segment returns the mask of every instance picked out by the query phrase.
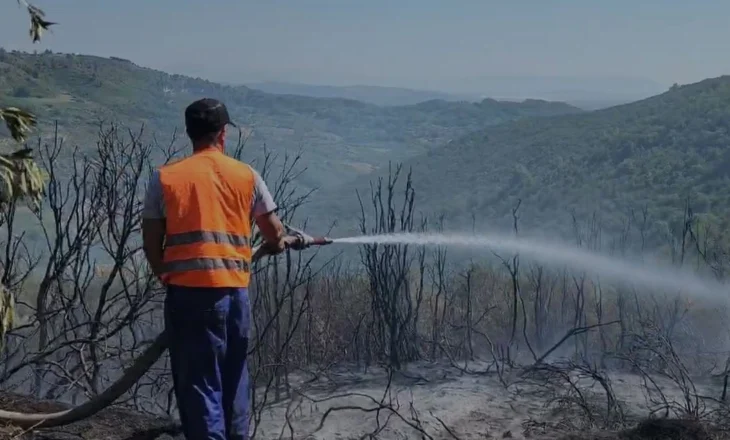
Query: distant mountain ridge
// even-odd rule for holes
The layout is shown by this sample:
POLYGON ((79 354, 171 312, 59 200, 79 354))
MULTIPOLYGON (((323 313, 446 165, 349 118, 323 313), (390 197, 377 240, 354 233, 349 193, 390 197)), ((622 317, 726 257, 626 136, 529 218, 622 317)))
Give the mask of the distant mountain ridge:
POLYGON ((411 105, 432 100, 480 102, 478 95, 460 94, 453 94, 436 91, 419 90, 407 88, 364 85, 342 86, 316 85, 271 81, 266 82, 246 83, 248 87, 269 93, 289 95, 298 95, 325 98, 342 98, 351 99, 383 106, 390 106, 411 105))
POLYGON ((588 110, 598 109, 631 102, 658 94, 664 91, 668 88, 652 80, 640 78, 520 76, 478 76, 471 78, 464 78, 455 88, 460 91, 449 92, 403 87, 394 87, 367 85, 335 86, 329 85, 318 85, 281 81, 248 82, 247 86, 270 93, 286 95, 298 95, 314 97, 354 99, 378 105, 407 105, 433 100, 478 102, 486 98, 496 99, 502 101, 522 101, 526 99, 537 99, 564 102, 588 110))
POLYGON ((515 99, 538 98, 546 100, 556 100, 568 102, 584 100, 621 100, 625 102, 634 101, 652 96, 666 91, 668 86, 646 78, 599 76, 542 76, 514 75, 508 76, 486 75, 462 78, 453 89, 457 93, 461 93, 474 91, 483 96, 488 96, 498 99, 515 99))
MULTIPOLYGON (((725 231, 730 224, 730 75, 683 86, 677 86, 659 95, 636 102, 593 112, 520 120, 481 129, 405 161, 405 169, 412 168, 419 212, 434 216, 443 214, 451 229, 471 228, 473 215, 481 225, 511 227, 511 209, 521 200, 520 217, 523 226, 534 230, 571 232, 571 211, 585 219, 597 211, 605 228, 616 232, 630 209, 641 210, 644 206, 649 209, 651 233, 658 239, 670 230, 681 226, 684 204, 690 198, 695 213, 725 231)), ((341 226, 350 231, 354 229, 359 208, 352 200, 355 188, 367 194, 368 182, 384 174, 379 171, 353 182, 353 189, 333 189, 321 192, 311 211, 335 212, 341 226)))
POLYGON ((342 185, 357 176, 371 172, 391 160, 403 160, 483 127, 521 118, 581 112, 568 104, 539 101, 507 102, 488 100, 478 103, 432 100, 415 105, 382 107, 345 98, 315 98, 303 96, 270 94, 243 86, 226 86, 202 79, 167 73, 139 66, 125 59, 46 52, 35 54, 0 50, 0 100, 7 105, 15 105, 35 112, 42 123, 39 132, 49 136, 54 121, 58 120, 68 144, 90 144, 94 142, 100 120, 121 122, 136 130, 144 123, 148 131, 162 141, 176 129, 181 133, 183 109, 193 100, 205 96, 220 98, 228 105, 234 119, 254 132, 247 146, 247 160, 261 157, 263 144, 280 156, 303 151, 303 163, 308 169, 297 182, 304 189, 342 185))

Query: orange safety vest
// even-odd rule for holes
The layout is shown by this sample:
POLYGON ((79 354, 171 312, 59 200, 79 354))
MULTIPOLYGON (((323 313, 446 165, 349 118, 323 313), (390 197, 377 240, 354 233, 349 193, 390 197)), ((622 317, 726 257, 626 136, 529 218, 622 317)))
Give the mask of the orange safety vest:
POLYGON ((160 167, 160 179, 166 211, 166 233, 163 260, 162 280, 167 284, 193 287, 248 287, 250 278, 251 251, 251 208, 254 195, 254 175, 250 167, 232 158, 215 148, 205 148, 178 162, 160 167))

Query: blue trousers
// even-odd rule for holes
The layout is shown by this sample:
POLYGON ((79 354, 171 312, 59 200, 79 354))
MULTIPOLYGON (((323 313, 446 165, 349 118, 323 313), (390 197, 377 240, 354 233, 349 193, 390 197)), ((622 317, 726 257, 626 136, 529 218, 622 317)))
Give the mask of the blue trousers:
POLYGON ((168 333, 169 349, 174 388, 184 435, 189 440, 248 440, 249 404, 249 379, 247 363, 248 342, 250 329, 250 303, 247 288, 194 288, 168 285, 165 303, 165 325, 168 333))

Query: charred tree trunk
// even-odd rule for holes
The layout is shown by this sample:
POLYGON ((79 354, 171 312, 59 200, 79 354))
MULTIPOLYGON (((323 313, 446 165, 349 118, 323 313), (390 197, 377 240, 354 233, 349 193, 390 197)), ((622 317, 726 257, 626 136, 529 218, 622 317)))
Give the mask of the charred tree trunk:
MULTIPOLYGON (((414 334, 417 330, 415 319, 420 303, 419 298, 413 298, 409 282, 409 276, 413 260, 407 245, 389 245, 368 244, 361 247, 360 254, 369 282, 371 298, 371 332, 376 341, 380 351, 379 356, 395 369, 401 368, 403 362, 414 360, 420 355, 418 347, 414 343, 414 334)), ((371 184, 370 204, 372 212, 369 222, 364 203, 358 194, 361 210, 360 230, 364 234, 387 234, 401 232, 412 232, 414 228, 414 213, 415 195, 410 172, 407 176, 401 202, 396 201, 398 181, 402 167, 398 165, 389 175, 386 184, 381 177, 375 184, 371 184)))

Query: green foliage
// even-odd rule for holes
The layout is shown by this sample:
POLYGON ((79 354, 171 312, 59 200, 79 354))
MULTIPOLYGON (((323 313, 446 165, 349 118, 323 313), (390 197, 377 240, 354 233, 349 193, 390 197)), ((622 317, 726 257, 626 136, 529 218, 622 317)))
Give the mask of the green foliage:
POLYGON ((15 298, 12 292, 9 291, 4 285, 0 284, 0 349, 4 347, 6 335, 13 327, 15 316, 15 298))
MULTIPOLYGON (((428 214, 444 213, 450 229, 471 229, 473 213, 477 220, 477 226, 510 228, 512 207, 522 199, 521 218, 526 229, 571 233, 571 212, 583 219, 598 211, 606 233, 619 232, 629 211, 648 207, 653 238, 660 243, 668 231, 659 224, 664 221, 672 228, 681 227, 682 207, 688 197, 697 217, 714 216, 722 221, 720 227, 727 228, 730 206, 730 77, 719 77, 694 84, 674 87, 665 93, 642 101, 603 110, 572 115, 525 119, 482 129, 405 162, 405 166, 412 166, 419 209, 428 214)), ((314 211, 326 212, 343 224, 354 225, 356 220, 346 217, 358 211, 352 188, 320 192, 314 211)), ((356 187, 366 189, 372 176, 357 182, 356 187)))
POLYGON ((577 108, 561 103, 530 101, 521 103, 487 100, 481 103, 430 101, 415 105, 384 107, 346 99, 332 99, 270 94, 241 86, 225 86, 201 79, 166 73, 138 66, 127 60, 47 52, 32 54, 10 51, 0 52, 0 99, 19 108, 26 108, 38 115, 40 132, 51 132, 53 123, 57 120, 66 142, 83 146, 96 137, 99 121, 118 122, 137 130, 141 123, 158 139, 164 139, 176 129, 181 133, 183 108, 194 100, 206 96, 222 99, 228 106, 235 120, 254 131, 248 143, 257 147, 247 150, 247 160, 256 159, 263 144, 280 153, 304 150, 309 167, 298 183, 307 189, 340 185, 391 160, 401 160, 426 151, 485 126, 530 116, 543 116, 580 112, 577 108), (13 96, 18 87, 26 87, 33 95, 27 99, 13 96))
POLYGON ((25 141, 29 132, 31 131, 32 127, 36 125, 37 121, 34 115, 28 112, 15 107, 8 107, 4 108, 0 108, 0 120, 5 122, 8 129, 13 139, 19 142, 25 141))
POLYGON ((0 154, 0 206, 4 207, 17 200, 26 200, 32 209, 40 209, 40 204, 44 195, 45 175, 30 154, 31 149, 23 149, 10 154, 0 154))
POLYGON ((48 30, 50 26, 56 24, 45 20, 45 13, 39 8, 26 2, 25 0, 18 0, 18 3, 26 7, 30 17, 31 23, 29 32, 31 38, 34 43, 39 42, 44 31, 48 30))
MULTIPOLYGON (((35 125, 35 116, 23 110, 12 107, 4 108, 0 107, 0 120, 4 120, 11 135, 16 141, 24 141, 31 127, 35 125)), ((50 22, 44 19, 45 14, 43 10, 29 3, 25 0, 17 0, 18 4, 26 8, 30 18, 30 37, 34 43, 40 41, 42 33, 55 23, 50 22)), ((20 97, 27 97, 31 95, 30 91, 23 85, 14 87, 13 96, 20 97)))
POLYGON ((27 98, 31 97, 31 93, 29 89, 25 86, 19 86, 14 89, 13 94, 14 97, 23 98, 27 98))
MULTIPOLYGON (((0 154, 0 204, 3 208, 17 200, 27 199, 33 208, 38 209, 43 194, 44 176, 30 154, 30 149, 25 148, 10 154, 0 154)), ((11 136, 16 142, 24 142, 28 134, 37 123, 35 115, 18 107, 0 107, 0 121, 4 121, 11 136)), ((12 327, 15 312, 13 292, 0 284, 0 342, 0 349, 4 346, 6 334, 12 327)), ((40 41, 43 32, 55 23, 45 20, 43 10, 23 0, 18 0, 18 4, 25 7, 30 17, 30 37, 34 43, 40 41)), ((14 88, 13 96, 20 97, 31 97, 31 92, 25 86, 18 86, 14 88)))

